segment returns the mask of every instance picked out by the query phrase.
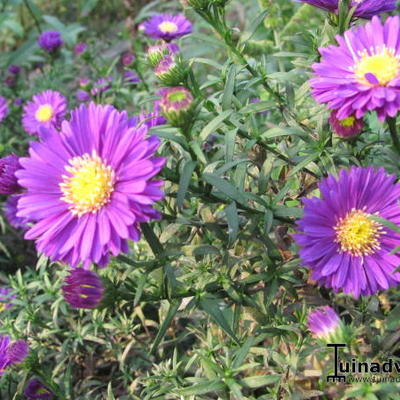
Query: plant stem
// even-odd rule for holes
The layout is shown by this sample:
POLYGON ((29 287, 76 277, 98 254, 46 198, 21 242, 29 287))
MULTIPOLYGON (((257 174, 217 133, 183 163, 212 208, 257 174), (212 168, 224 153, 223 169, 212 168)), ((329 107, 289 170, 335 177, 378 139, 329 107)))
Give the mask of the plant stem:
POLYGON ((400 142, 397 131, 396 122, 396 118, 390 117, 388 117, 387 120, 388 125, 393 144, 397 152, 400 154, 400 142))
POLYGON ((42 31, 40 27, 40 23, 32 9, 29 3, 29 0, 23 0, 25 5, 32 17, 37 28, 40 34, 42 31))

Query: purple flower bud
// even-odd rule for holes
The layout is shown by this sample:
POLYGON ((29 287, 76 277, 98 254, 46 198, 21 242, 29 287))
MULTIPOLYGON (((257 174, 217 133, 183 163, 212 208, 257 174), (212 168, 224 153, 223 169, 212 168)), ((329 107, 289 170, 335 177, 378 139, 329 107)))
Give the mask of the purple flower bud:
POLYGON ((8 104, 7 100, 4 97, 0 96, 0 122, 7 116, 9 112, 8 104))
POLYGON ((97 307, 102 299, 104 290, 101 279, 93 272, 81 268, 71 269, 70 273, 66 278, 62 287, 63 295, 65 299, 72 308, 87 308, 89 309, 97 307))
POLYGON ((132 65, 135 60, 135 56, 131 53, 127 52, 122 55, 121 60, 122 65, 127 67, 128 66, 132 65))
POLYGON ((9 301, 17 297, 16 296, 16 295, 11 294, 12 292, 11 288, 7 287, 1 287, 0 290, 0 311, 11 308, 13 305, 9 301))
POLYGON ((87 91, 83 90, 78 90, 76 93, 76 99, 80 102, 85 102, 90 100, 90 95, 87 91))
POLYGON ((0 159, 0 194, 12 194, 16 193, 20 190, 15 173, 20 167, 19 162, 19 157, 13 154, 0 159))
POLYGON ((334 309, 328 306, 324 306, 316 309, 310 312, 308 316, 308 327, 311 332, 319 338, 328 337, 336 331, 340 324, 340 319, 334 309))
POLYGON ((48 388, 37 379, 33 377, 28 383, 24 391, 24 394, 27 399, 28 400, 51 400, 54 398, 52 393, 49 388, 48 388))
POLYGON ((5 85, 10 87, 15 85, 16 81, 16 77, 14 76, 9 76, 5 78, 4 83, 5 85))
POLYGON ((90 83, 90 79, 86 77, 83 77, 79 79, 79 85, 84 88, 85 87, 87 87, 90 83))
POLYGON ((110 75, 109 77, 101 78, 96 81, 93 85, 93 87, 91 91, 91 94, 92 96, 96 96, 106 91, 111 88, 111 86, 110 82, 112 81, 112 77, 110 75))
POLYGON ((131 71, 125 71, 123 75, 124 78, 124 82, 129 84, 133 84, 138 83, 141 81, 137 74, 135 72, 131 71))
POLYGON ((38 45, 44 50, 48 52, 53 52, 57 50, 64 42, 61 37, 61 33, 57 31, 46 31, 41 34, 38 39, 38 45))
POLYGON ((78 55, 80 55, 86 52, 88 48, 87 44, 82 42, 80 42, 76 44, 74 48, 74 53, 78 55))
POLYGON ((8 68, 8 70, 11 74, 16 75, 18 75, 21 69, 19 66, 15 65, 10 65, 8 68))
POLYGON ((331 116, 330 114, 329 122, 332 128, 337 134, 343 138, 352 138, 358 135, 364 128, 364 124, 362 119, 358 119, 354 116, 350 116, 344 119, 340 120, 337 117, 337 111, 332 111, 331 116))
POLYGON ((10 364, 14 364, 22 362, 26 357, 29 351, 29 347, 26 341, 22 340, 17 340, 9 345, 6 352, 7 356, 9 360, 10 364))

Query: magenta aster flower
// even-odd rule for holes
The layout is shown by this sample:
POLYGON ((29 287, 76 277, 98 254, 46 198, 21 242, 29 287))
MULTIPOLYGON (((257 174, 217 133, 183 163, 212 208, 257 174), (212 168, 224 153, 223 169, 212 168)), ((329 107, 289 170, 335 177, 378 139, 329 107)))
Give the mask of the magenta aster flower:
POLYGON ((5 215, 9 223, 13 228, 18 229, 27 230, 29 227, 29 219, 20 217, 17 217, 17 208, 18 202, 22 195, 20 194, 8 196, 3 208, 4 215, 5 215))
POLYGON ((27 400, 51 400, 54 398, 53 394, 49 388, 45 386, 42 382, 35 378, 32 378, 28 383, 24 391, 24 394, 27 400))
POLYGON ((64 42, 62 38, 61 37, 61 33, 57 31, 48 31, 41 33, 38 39, 38 43, 40 47, 44 50, 48 52, 52 52, 56 51, 59 47, 61 47, 64 42))
POLYGON ((1 287, 0 290, 0 312, 6 309, 8 309, 12 307, 13 305, 14 304, 10 303, 11 300, 17 298, 15 297, 17 296, 12 294, 12 289, 8 287, 1 287))
MULTIPOLYGON (((354 14, 355 17, 369 19, 376 15, 387 12, 395 11, 396 7, 396 0, 354 0, 350 2, 350 8, 356 7, 354 14)), ((339 0, 296 0, 301 2, 310 4, 311 5, 333 13, 337 13, 339 5, 339 0)))
POLYGON ((11 342, 9 337, 7 336, 0 335, 0 375, 4 374, 6 368, 14 364, 22 362, 26 357, 29 351, 28 344, 23 340, 18 340, 14 342, 11 342))
POLYGON ((47 128, 58 127, 64 117, 67 107, 67 103, 66 98, 56 91, 46 90, 38 94, 34 95, 32 101, 28 102, 24 107, 24 111, 22 119, 22 123, 25 130, 31 135, 40 134, 40 129, 47 128))
POLYGON ((19 157, 13 154, 0 159, 0 194, 14 194, 20 190, 15 173, 20 167, 19 162, 19 157))
POLYGON ((327 337, 332 336, 335 332, 340 326, 340 319, 338 315, 332 307, 325 306, 315 309, 309 313, 308 318, 308 327, 311 332, 317 337, 327 337))
POLYGON ((363 130, 364 124, 362 119, 357 119, 353 116, 350 116, 344 119, 340 120, 337 117, 337 111, 333 111, 330 116, 329 122, 333 130, 340 136, 344 138, 351 138, 356 136, 363 130))
POLYGON ((355 116, 358 120, 368 111, 376 111, 381 120, 388 116, 394 117, 400 108, 400 17, 389 17, 383 25, 378 17, 373 17, 372 21, 364 25, 345 32, 344 37, 336 36, 339 46, 331 46, 319 49, 322 56, 321 62, 312 65, 316 76, 310 81, 314 98, 320 103, 326 103, 330 109, 338 110, 337 117, 342 120, 350 116, 355 116))
POLYGON ((396 176, 387 175, 383 168, 377 170, 371 167, 365 168, 352 167, 349 171, 341 170, 338 178, 330 176, 320 182, 319 188, 322 198, 303 199, 305 216, 298 222, 299 234, 295 235, 295 240, 302 247, 299 252, 303 265, 311 267, 313 279, 337 292, 351 293, 355 297, 372 295, 378 291, 397 285, 400 280, 400 273, 394 271, 400 264, 400 253, 391 254, 392 250, 400 245, 400 234, 395 232, 375 221, 371 217, 378 216, 395 224, 400 225, 400 184, 395 184, 396 176))
POLYGON ((21 169, 16 173, 19 184, 27 189, 18 203, 18 216, 38 221, 26 234, 24 238, 36 240, 38 251, 42 252, 54 261, 58 260, 75 267, 81 263, 86 267, 93 263, 103 266, 107 265, 110 254, 117 255, 128 250, 127 239, 136 241, 140 239, 139 223, 159 218, 160 214, 153 208, 153 203, 164 198, 160 188, 164 182, 151 180, 162 168, 165 162, 165 158, 155 158, 154 154, 159 145, 159 139, 153 136, 146 139, 147 128, 143 126, 139 128, 129 127, 127 112, 119 112, 111 106, 103 106, 92 103, 78 107, 72 113, 70 122, 66 120, 62 123, 61 132, 49 130, 41 142, 31 142, 30 157, 20 159, 21 169))
POLYGON ((77 268, 70 271, 70 274, 65 278, 65 283, 62 287, 63 295, 65 299, 72 308, 96 308, 102 299, 104 290, 101 279, 93 272, 81 268, 77 268))
POLYGON ((0 122, 7 116, 9 112, 8 104, 7 100, 4 97, 0 96, 0 122))
POLYGON ((143 24, 144 30, 147 35, 154 39, 162 39, 168 41, 176 39, 188 34, 192 33, 192 24, 182 15, 161 14, 157 14, 152 17, 143 24))

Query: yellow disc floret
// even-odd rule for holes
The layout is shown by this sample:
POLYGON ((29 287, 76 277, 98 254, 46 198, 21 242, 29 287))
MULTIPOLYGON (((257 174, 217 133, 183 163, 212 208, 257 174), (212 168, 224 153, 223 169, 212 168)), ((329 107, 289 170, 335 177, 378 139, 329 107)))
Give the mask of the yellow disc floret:
POLYGON ((39 107, 36 112, 35 115, 36 120, 40 122, 47 122, 51 120, 54 114, 54 110, 52 106, 48 104, 44 104, 39 107))
POLYGON ((336 235, 336 241, 340 246, 340 252, 347 252, 354 256, 365 256, 371 254, 380 249, 380 236, 383 234, 382 227, 379 223, 371 219, 371 214, 366 213, 365 210, 352 209, 345 217, 340 219, 335 227, 336 235))
POLYGON ((353 116, 348 116, 350 117, 344 118, 344 119, 339 121, 340 125, 343 127, 352 127, 354 124, 356 120, 357 119, 353 116))
POLYGON ((95 151, 90 154, 86 154, 71 159, 65 169, 71 175, 62 175, 63 181, 59 186, 63 194, 62 200, 70 204, 70 211, 75 215, 80 216, 89 213, 95 213, 108 203, 114 190, 115 176, 113 169, 105 164, 95 151))
POLYGON ((165 21, 161 23, 158 26, 161 32, 166 33, 174 33, 178 31, 178 25, 173 22, 169 21, 165 21))
POLYGON ((375 83, 371 83, 371 79, 368 79, 368 75, 373 75, 379 83, 380 86, 384 86, 397 77, 400 71, 399 55, 396 55, 395 50, 384 47, 376 48, 372 51, 368 52, 366 50, 362 53, 360 53, 360 58, 354 68, 354 72, 359 82, 366 85, 375 85, 375 83))

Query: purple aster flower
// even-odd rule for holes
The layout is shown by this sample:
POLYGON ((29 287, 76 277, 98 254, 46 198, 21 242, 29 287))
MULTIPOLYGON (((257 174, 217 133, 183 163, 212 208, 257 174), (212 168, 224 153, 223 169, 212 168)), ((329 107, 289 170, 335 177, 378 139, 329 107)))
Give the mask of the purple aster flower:
POLYGON ((125 71, 123 74, 124 82, 128 84, 135 84, 140 82, 141 81, 139 77, 135 72, 131 71, 125 71))
POLYGON ((121 57, 121 62, 123 66, 127 67, 133 64, 135 60, 135 56, 131 53, 129 52, 125 52, 121 57))
POLYGON ((42 382, 35 378, 32 378, 28 383, 24 391, 24 394, 27 400, 50 400, 54 399, 53 394, 49 388, 45 386, 42 382))
POLYGON ((27 230, 29 227, 29 219, 20 217, 17 216, 17 208, 18 202, 22 195, 21 193, 16 195, 12 195, 8 197, 4 205, 3 210, 4 214, 6 217, 9 223, 13 228, 18 229, 27 230))
POLYGON ((96 96, 106 91, 111 88, 112 77, 110 75, 109 77, 101 78, 94 82, 93 87, 91 90, 91 94, 92 96, 96 96))
POLYGON ((10 65, 8 68, 8 70, 11 74, 16 75, 18 75, 21 69, 20 66, 14 65, 10 65))
POLYGON ((48 31, 41 33, 38 39, 38 45, 44 50, 48 52, 52 52, 56 51, 59 47, 61 47, 64 42, 61 37, 61 33, 57 31, 48 31))
POLYGON ((0 194, 14 194, 20 190, 15 173, 20 167, 19 162, 19 157, 13 154, 0 159, 0 194))
POLYGON ((15 297, 17 296, 12 294, 12 289, 8 287, 1 287, 0 290, 0 312, 10 308, 14 305, 9 301, 11 300, 17 298, 15 297))
POLYGON ((340 326, 340 319, 338 315, 332 307, 325 306, 315 309, 309 313, 308 318, 308 327, 311 332, 317 337, 327 337, 332 336, 335 332, 340 326))
POLYGON ((11 342, 9 337, 7 336, 0 335, 0 375, 4 374, 6 368, 14 364, 22 362, 26 357, 28 353, 29 349, 28 344, 23 340, 18 340, 14 342, 11 342))
POLYGON ((83 90, 78 90, 76 93, 76 99, 80 102, 85 102, 90 100, 90 95, 87 91, 83 90))
POLYGON ((7 100, 4 97, 0 96, 0 122, 7 116, 9 112, 8 104, 7 100))
POLYGON ((357 119, 353 116, 350 116, 340 121, 337 117, 337 111, 333 111, 330 116, 329 122, 333 130, 340 136, 344 138, 351 138, 356 136, 363 130, 364 124, 362 119, 357 119))
POLYGON ((180 49, 179 46, 174 43, 163 43, 160 45, 154 45, 149 47, 147 51, 147 58, 152 67, 155 67, 164 57, 164 56, 168 55, 172 56, 178 53, 179 53, 180 49))
POLYGON ((72 113, 70 121, 63 121, 60 133, 49 129, 41 142, 31 142, 30 157, 20 159, 21 169, 16 173, 19 184, 27 189, 18 203, 18 216, 38 221, 26 234, 24 238, 36 240, 37 249, 54 261, 58 260, 75 267, 82 263, 86 268, 93 263, 103 266, 107 265, 110 254, 117 255, 128 250, 128 239, 136 241, 140 239, 139 223, 161 217, 153 207, 154 202, 163 199, 162 181, 152 179, 162 168, 165 162, 165 158, 155 158, 154 154, 160 143, 157 137, 146 138, 148 129, 144 126, 137 128, 129 126, 127 113, 118 111, 111 106, 91 104, 78 107, 72 113))
MULTIPOLYGON (((354 14, 355 17, 369 19, 376 15, 387 12, 395 11, 396 7, 396 0, 354 0, 350 2, 350 8, 356 7, 354 14)), ((339 5, 339 0, 296 0, 301 2, 310 4, 311 5, 333 13, 337 13, 339 5)))
POLYGON ((66 278, 63 287, 62 285, 63 296, 70 306, 74 308, 96 308, 102 299, 104 290, 101 279, 93 272, 81 268, 77 268, 70 271, 70 273, 66 278))
POLYGON ((392 250, 400 245, 400 234, 395 232, 371 218, 377 216, 390 221, 396 225, 400 225, 400 184, 395 183, 396 177, 385 173, 385 169, 363 168, 353 167, 349 170, 340 170, 338 179, 330 175, 319 184, 321 198, 304 199, 304 216, 298 223, 298 233, 294 238, 301 247, 299 254, 303 265, 311 267, 313 279, 337 292, 351 293, 355 297, 372 295, 379 291, 397 285, 400 280, 400 273, 394 271, 400 264, 400 253, 391 254, 392 250))
POLYGON ((29 101, 24 107, 24 111, 22 119, 22 123, 25 130, 32 135, 39 134, 41 129, 54 127, 58 128, 65 114, 67 107, 67 103, 66 98, 56 91, 46 90, 38 94, 34 95, 32 101, 29 101))
POLYGON ((161 14, 157 14, 152 17, 143 24, 145 32, 147 35, 154 39, 161 39, 169 41, 179 38, 192 32, 192 24, 182 15, 161 14))
POLYGON ((83 42, 80 42, 76 44, 74 48, 74 53, 78 55, 80 55, 86 52, 88 48, 87 44, 83 42))
POLYGON ((322 56, 321 62, 312 65, 316 76, 310 81, 314 98, 320 103, 326 103, 330 109, 338 110, 337 117, 342 120, 350 116, 355 116, 358 120, 369 111, 376 111, 380 119, 384 120, 387 116, 392 117, 396 116, 400 106, 400 17, 389 17, 383 25, 378 17, 373 17, 372 21, 363 26, 345 32, 344 37, 336 36, 339 46, 331 46, 319 49, 322 56))

